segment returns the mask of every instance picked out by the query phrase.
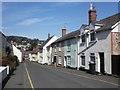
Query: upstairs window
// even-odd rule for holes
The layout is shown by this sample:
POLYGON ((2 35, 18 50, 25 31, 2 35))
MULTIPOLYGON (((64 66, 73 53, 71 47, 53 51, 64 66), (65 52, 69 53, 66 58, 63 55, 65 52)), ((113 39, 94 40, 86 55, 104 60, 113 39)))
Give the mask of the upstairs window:
POLYGON ((71 44, 69 40, 67 43, 67 48, 69 52, 71 48, 71 44))
POLYGON ((81 40, 83 44, 85 41, 85 35, 86 34, 82 35, 81 40))
POLYGON ((61 51, 61 43, 59 43, 59 51, 61 51))
POLYGON ((55 53, 56 51, 56 44, 54 47, 55 53))
POLYGON ((94 32, 90 34, 90 39, 91 41, 95 41, 95 32, 94 32))

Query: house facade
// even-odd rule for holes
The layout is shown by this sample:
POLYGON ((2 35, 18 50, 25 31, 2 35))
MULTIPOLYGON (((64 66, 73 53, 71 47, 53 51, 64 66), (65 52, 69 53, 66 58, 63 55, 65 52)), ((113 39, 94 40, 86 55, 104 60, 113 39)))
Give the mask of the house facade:
POLYGON ((119 38, 120 32, 118 29, 120 21, 118 18, 120 15, 120 14, 116 14, 109 17, 103 19, 99 21, 96 21, 96 18, 93 17, 96 17, 96 10, 93 9, 92 5, 91 5, 89 13, 89 24, 87 25, 82 25, 80 29, 81 29, 80 42, 79 51, 80 49, 79 56, 79 68, 83 68, 87 70, 89 70, 89 65, 92 61, 95 65, 95 71, 99 73, 106 74, 117 74, 118 72, 116 71, 118 67, 116 67, 115 63, 119 63, 118 58, 120 55, 120 48, 119 44, 120 36, 119 38), (92 21, 91 19, 92 17, 92 21), (115 39, 116 38, 118 39, 115 39), (116 40, 118 41, 115 41, 116 40))
POLYGON ((52 61, 53 65, 54 63, 58 66, 64 67, 77 68, 78 66, 78 61, 77 63, 78 59, 78 44, 79 40, 80 30, 77 30, 73 32, 66 34, 66 30, 65 26, 62 30, 62 37, 56 40, 52 45, 52 61))
POLYGON ((39 53, 38 51, 39 57, 38 63, 45 64, 49 64, 51 62, 49 60, 51 59, 48 60, 47 54, 48 52, 47 48, 50 44, 51 46, 51 42, 52 44, 56 39, 57 41, 57 37, 54 35, 50 37, 50 34, 48 34, 48 38, 43 44, 41 48, 41 51, 39 53))
POLYGON ((56 66, 64 67, 64 40, 62 40, 64 36, 65 37, 66 32, 66 28, 64 27, 62 30, 62 37, 57 39, 56 41, 52 43, 52 49, 51 60, 51 64, 54 64, 56 66))

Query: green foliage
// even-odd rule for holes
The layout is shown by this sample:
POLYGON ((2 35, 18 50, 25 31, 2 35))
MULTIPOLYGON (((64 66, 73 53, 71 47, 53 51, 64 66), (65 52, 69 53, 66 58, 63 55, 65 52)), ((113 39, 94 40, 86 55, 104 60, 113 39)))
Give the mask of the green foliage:
POLYGON ((0 65, 3 66, 7 66, 7 64, 10 68, 10 72, 14 71, 17 67, 19 65, 19 61, 17 56, 7 55, 8 56, 3 56, 1 61, 0 59, 0 65))

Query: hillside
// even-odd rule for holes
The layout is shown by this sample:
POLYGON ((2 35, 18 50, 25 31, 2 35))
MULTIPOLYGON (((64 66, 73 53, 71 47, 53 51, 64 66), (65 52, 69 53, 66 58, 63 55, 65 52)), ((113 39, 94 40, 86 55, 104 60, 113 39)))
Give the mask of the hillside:
POLYGON ((19 45, 27 45, 29 43, 31 46, 31 48, 36 47, 37 43, 43 44, 42 43, 45 41, 43 40, 35 39, 31 39, 26 37, 16 36, 7 36, 7 39, 10 43, 12 41, 17 43, 19 45))

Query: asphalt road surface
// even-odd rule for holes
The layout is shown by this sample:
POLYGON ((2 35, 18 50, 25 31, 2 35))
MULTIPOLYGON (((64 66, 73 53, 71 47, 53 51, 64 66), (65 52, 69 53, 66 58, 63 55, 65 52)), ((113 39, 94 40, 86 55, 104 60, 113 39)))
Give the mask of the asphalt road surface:
POLYGON ((34 90, 34 88, 114 88, 118 88, 118 78, 111 76, 106 76, 102 75, 102 76, 97 75, 93 75, 89 74, 84 71, 70 70, 72 69, 58 68, 58 67, 56 68, 52 66, 43 65, 37 64, 39 63, 29 62, 22 62, 17 69, 10 78, 5 85, 4 88, 33 88, 33 89, 34 90))

